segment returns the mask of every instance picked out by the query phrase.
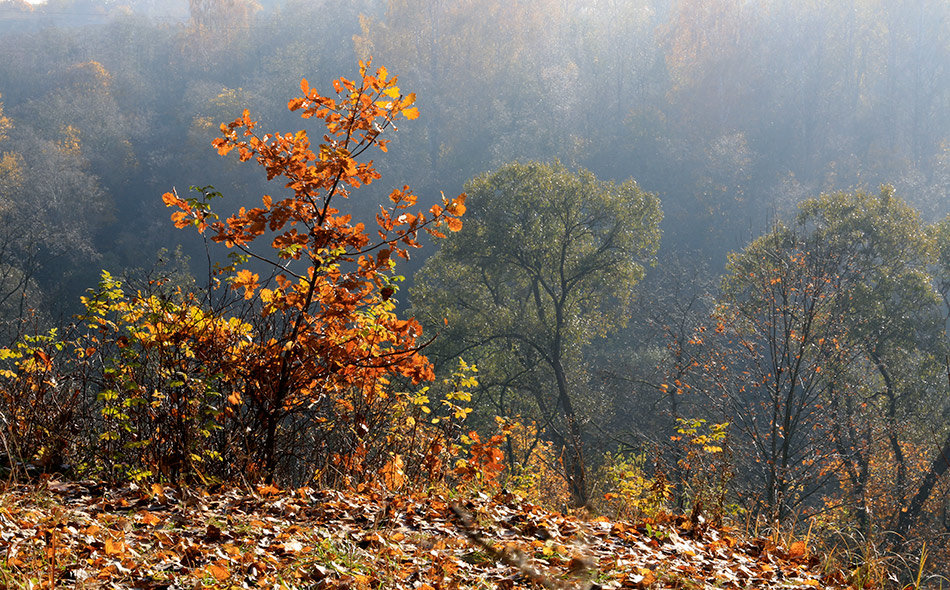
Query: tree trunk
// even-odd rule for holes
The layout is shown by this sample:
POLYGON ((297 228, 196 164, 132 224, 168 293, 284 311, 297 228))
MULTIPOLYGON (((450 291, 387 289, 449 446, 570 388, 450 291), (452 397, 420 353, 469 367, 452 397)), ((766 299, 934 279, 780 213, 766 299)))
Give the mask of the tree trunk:
POLYGON ((572 502, 573 507, 577 508, 586 507, 589 503, 588 492, 586 482, 586 474, 580 429, 570 398, 565 373, 559 359, 555 359, 553 363, 558 389, 558 400, 563 412, 568 428, 568 465, 565 466, 571 490, 572 502))
POLYGON ((948 435, 941 449, 932 461, 921 484, 905 510, 901 513, 897 527, 897 532, 904 535, 919 519, 924 506, 940 478, 950 467, 950 435, 948 435))

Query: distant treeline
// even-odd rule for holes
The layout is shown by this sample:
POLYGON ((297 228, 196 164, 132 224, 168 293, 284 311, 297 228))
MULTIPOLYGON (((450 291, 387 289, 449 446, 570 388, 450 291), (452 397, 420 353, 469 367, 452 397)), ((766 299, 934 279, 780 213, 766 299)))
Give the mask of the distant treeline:
MULTIPOLYGON (((247 0, 133 1, 54 0, 34 7, 20 0, 0 4, 0 93, 11 127, 2 143, 4 154, 18 154, 18 177, 5 176, 6 215, 24 214, 15 233, 33 235, 19 250, 29 257, 38 295, 65 288, 67 302, 96 278, 94 267, 144 266, 154 251, 173 242, 158 196, 170 187, 213 184, 226 194, 262 190, 261 184, 207 147, 218 125, 248 109, 270 123, 289 123, 284 103, 304 76, 316 83, 352 69, 358 56, 401 73, 401 84, 419 95, 420 119, 398 129, 403 148, 378 164, 427 195, 456 192, 467 179, 513 160, 558 160, 619 182, 631 176, 662 199, 665 212, 663 254, 695 250, 719 269, 728 250, 736 249, 803 198, 828 190, 893 183, 899 194, 933 220, 947 211, 950 165, 950 7, 942 0, 817 2, 715 0, 499 1, 247 0), (73 230, 57 238, 84 242, 60 254, 41 237, 58 216, 70 219, 73 230), (62 276, 83 272, 73 283, 62 276)), ((205 257, 194 244, 187 251, 205 257)))

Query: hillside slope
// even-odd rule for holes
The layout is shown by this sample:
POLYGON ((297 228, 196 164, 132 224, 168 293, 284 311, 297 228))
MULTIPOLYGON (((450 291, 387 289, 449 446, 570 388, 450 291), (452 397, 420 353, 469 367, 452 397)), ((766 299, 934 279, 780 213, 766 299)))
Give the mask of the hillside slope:
POLYGON ((198 491, 157 486, 108 489, 91 483, 50 482, 42 485, 9 487, 0 498, 0 588, 140 588, 154 590, 194 588, 368 588, 464 589, 473 588, 846 588, 842 574, 821 571, 818 558, 809 557, 803 542, 786 549, 764 538, 748 539, 684 518, 640 526, 598 518, 585 520, 543 510, 507 493, 453 501, 439 495, 395 495, 389 497, 304 488, 287 492, 277 489, 198 491))

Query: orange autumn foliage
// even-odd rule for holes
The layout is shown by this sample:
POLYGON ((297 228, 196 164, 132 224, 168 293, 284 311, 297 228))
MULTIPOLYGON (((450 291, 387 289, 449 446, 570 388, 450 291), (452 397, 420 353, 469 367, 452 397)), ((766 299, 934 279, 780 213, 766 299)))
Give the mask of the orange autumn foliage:
POLYGON ((420 352, 421 327, 414 319, 402 320, 394 313, 395 258, 408 259, 408 249, 418 247, 421 230, 440 237, 442 226, 457 232, 464 209, 464 194, 423 211, 416 210, 417 198, 408 187, 393 190, 377 214, 375 237, 338 207, 351 191, 380 178, 371 160, 357 159, 373 147, 386 151, 388 141, 380 137, 400 117, 417 118, 414 94, 404 94, 383 67, 370 74, 369 65, 361 62, 359 80, 338 79, 333 84, 336 96, 325 96, 301 81, 302 96, 290 100, 287 107, 307 119, 320 119, 325 129, 321 144, 314 146, 305 130, 289 133, 261 133, 246 110, 241 118, 221 127, 222 136, 212 143, 222 156, 236 150, 240 161, 255 161, 266 170, 268 179, 280 179, 289 193, 283 197, 263 195, 258 206, 242 208, 223 221, 214 213, 208 200, 218 195, 205 189, 201 198, 183 199, 173 192, 162 196, 167 206, 178 208, 171 218, 179 229, 192 225, 215 241, 240 252, 235 263, 223 269, 231 288, 258 306, 259 325, 267 327, 254 335, 254 343, 243 362, 242 413, 254 435, 250 441, 256 467, 269 477, 275 473, 280 425, 295 415, 305 414, 326 427, 327 437, 316 442, 316 450, 330 459, 323 469, 345 479, 362 471, 373 451, 368 441, 382 435, 376 431, 383 416, 399 415, 400 395, 392 392, 391 381, 399 377, 417 383, 433 379, 432 366, 420 352), (271 273, 268 279, 244 266, 251 260, 271 273))

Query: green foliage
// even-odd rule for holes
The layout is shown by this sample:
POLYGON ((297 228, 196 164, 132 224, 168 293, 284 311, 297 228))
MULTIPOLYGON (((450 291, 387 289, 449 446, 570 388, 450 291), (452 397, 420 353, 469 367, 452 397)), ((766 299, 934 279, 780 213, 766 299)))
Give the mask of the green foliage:
POLYGON ((36 468, 58 470, 77 445, 76 437, 82 434, 76 427, 76 415, 80 409, 76 393, 68 389, 69 383, 61 382, 62 377, 54 368, 56 363, 72 349, 72 342, 63 338, 58 329, 51 329, 47 332, 24 337, 10 347, 0 348, 0 413, 3 429, 0 433, 0 451, 10 463, 11 475, 15 477, 26 475, 22 469, 30 465, 36 468))
POLYGON ((415 307, 438 321, 448 318, 450 327, 479 328, 468 340, 512 328, 534 338, 555 327, 566 341, 583 345, 627 321, 635 294, 633 287, 644 275, 644 265, 651 262, 659 244, 661 215, 658 198, 641 190, 633 181, 617 184, 598 180, 588 171, 573 173, 559 163, 510 164, 493 173, 483 175, 465 184, 470 212, 466 229, 440 244, 440 250, 416 277, 417 287, 412 294, 415 307), (493 318, 493 322, 464 321, 467 310, 474 310, 482 318, 493 318), (578 311, 583 306, 583 312, 558 315, 558 310, 578 311), (463 302, 449 304, 460 295, 463 302))
POLYGON ((799 222, 808 232, 808 239, 815 249, 819 244, 828 252, 834 253, 841 258, 839 271, 848 282, 850 308, 848 314, 854 338, 870 339, 875 347, 900 345, 913 338, 915 333, 935 319, 933 312, 937 301, 931 273, 932 263, 932 243, 919 213, 895 195, 893 187, 884 187, 876 194, 859 191, 848 193, 840 192, 805 201, 800 207, 799 222))
POLYGON ((659 512, 668 509, 670 495, 672 490, 669 482, 659 473, 651 475, 648 468, 648 457, 646 453, 627 454, 619 452, 615 453, 608 452, 603 455, 603 461, 594 479, 607 490, 603 497, 606 502, 606 508, 616 519, 638 521, 644 518, 649 519, 655 518, 659 512))
POLYGON ((945 320, 950 320, 950 215, 939 222, 930 227, 930 231, 936 247, 936 259, 933 270, 937 291, 943 301, 945 320))
POLYGON ((708 424, 705 419, 685 418, 677 418, 676 434, 670 438, 681 448, 676 472, 681 479, 676 482, 696 512, 703 511, 712 516, 716 522, 721 522, 725 516, 735 516, 741 509, 735 505, 726 505, 727 497, 730 493, 729 485, 735 475, 728 446, 728 422, 708 424))
POLYGON ((500 418, 496 416, 495 421, 498 430, 505 438, 502 448, 505 453, 505 461, 506 469, 503 474, 503 482, 504 488, 520 495, 528 501, 543 506, 565 511, 571 504, 570 490, 564 477, 563 450, 556 447, 552 441, 542 438, 544 429, 535 422, 519 417, 500 418))
POLYGON ((480 392, 490 400, 490 410, 499 415, 525 415, 549 425, 545 434, 568 452, 566 475, 573 488, 574 502, 586 503, 580 423, 593 416, 597 402, 578 394, 586 381, 585 347, 625 323, 633 311, 634 289, 658 248, 661 213, 658 199, 630 181, 620 184, 601 181, 585 170, 575 173, 556 163, 514 163, 471 180, 465 187, 469 196, 467 221, 462 231, 439 243, 440 249, 416 276, 412 294, 413 313, 443 334, 436 354, 446 361, 465 349, 466 356, 475 358, 482 375, 480 392))
POLYGON ((99 288, 82 299, 87 311, 79 318, 90 331, 83 357, 94 357, 101 372, 96 400, 100 417, 98 431, 99 452, 95 453, 96 469, 115 479, 164 477, 173 481, 184 478, 223 477, 227 469, 218 446, 214 442, 229 410, 225 392, 232 391, 240 379, 231 367, 231 361, 243 357, 252 328, 237 318, 225 318, 211 313, 198 304, 193 295, 178 290, 162 293, 161 283, 151 285, 153 292, 128 294, 120 281, 103 271, 99 288))

